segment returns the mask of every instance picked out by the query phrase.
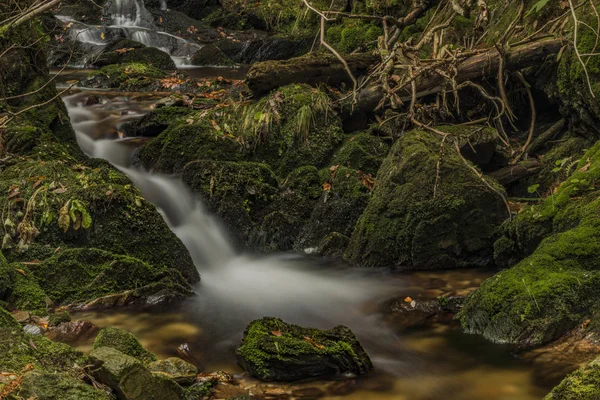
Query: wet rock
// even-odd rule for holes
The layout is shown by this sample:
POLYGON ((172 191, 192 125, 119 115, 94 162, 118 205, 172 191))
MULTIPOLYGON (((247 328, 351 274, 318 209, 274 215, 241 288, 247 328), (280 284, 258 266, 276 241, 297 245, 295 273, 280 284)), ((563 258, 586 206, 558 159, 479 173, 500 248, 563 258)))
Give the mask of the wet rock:
POLYGON ((149 137, 155 137, 159 135, 169 127, 184 119, 192 110, 188 108, 177 106, 169 106, 169 104, 177 105, 179 104, 183 105, 184 101, 183 97, 177 97, 171 96, 162 103, 157 103, 157 110, 151 113, 145 115, 141 118, 131 122, 124 129, 130 136, 149 137))
POLYGON ((125 330, 118 328, 110 327, 101 330, 95 340, 93 346, 94 349, 105 347, 113 348, 127 355, 135 358, 145 363, 156 361, 156 356, 145 349, 143 347, 137 338, 131 333, 125 330))
POLYGON ((101 103, 101 100, 99 96, 95 95, 89 95, 84 102, 84 105, 87 106, 91 106, 96 105, 101 103))
POLYGON ((290 36, 264 37, 260 37, 247 41, 223 39, 215 43, 215 47, 219 49, 224 55, 236 63, 243 64, 252 64, 256 62, 272 60, 285 60, 306 54, 310 49, 314 39, 312 35, 309 37, 294 37, 290 36))
MULTIPOLYGON (((482 183, 480 179, 450 147, 444 154, 444 158, 437 171, 441 141, 438 135, 429 131, 414 130, 404 134, 393 146, 377 174, 377 181, 370 200, 353 233, 345 256, 354 263, 369 266, 393 266, 401 270, 448 268, 490 265, 493 260, 492 245, 503 221, 509 217, 502 198, 482 183)), ((503 193, 503 188, 488 177, 488 181, 498 192, 503 193)))
POLYGON ((452 319, 453 315, 459 311, 465 298, 453 296, 454 297, 442 297, 438 299, 423 300, 406 298, 393 300, 385 306, 385 313, 394 316, 394 322, 402 328, 410 328, 421 325, 429 321, 435 321, 452 319))
POLYGON ((372 367, 369 357, 348 327, 338 326, 330 330, 321 330, 288 324, 277 318, 264 318, 250 323, 244 333, 244 337, 236 352, 238 362, 248 373, 263 380, 272 381, 293 381, 307 378, 322 377, 330 377, 346 374, 360 375, 368 372, 372 367))
POLYGON ((30 313, 26 311, 15 311, 11 313, 14 318, 20 323, 26 323, 30 321, 30 317, 31 317, 30 313))
POLYGON ((43 400, 111 400, 110 396, 102 391, 75 378, 68 374, 51 373, 32 371, 27 373, 23 376, 17 389, 13 394, 17 398, 43 400))
POLYGON ((73 343, 90 337, 97 333, 99 329, 96 325, 88 321, 71 321, 69 322, 64 322, 55 327, 50 328, 45 336, 51 340, 66 343, 73 343))
POLYGON ((142 63, 163 70, 172 70, 176 69, 174 62, 168 54, 154 47, 148 47, 138 42, 127 39, 118 39, 108 44, 100 55, 93 60, 92 65, 96 67, 102 67, 114 64, 137 63, 142 63))
POLYGON ((162 373, 174 380, 178 383, 184 385, 189 385, 193 383, 199 370, 195 366, 179 358, 172 357, 162 360, 153 362, 148 365, 148 369, 153 372, 162 373))
POLYGON ((236 65, 220 48, 213 44, 208 44, 204 46, 194 54, 191 60, 192 65, 199 66, 224 67, 230 67, 236 65))
POLYGON ((151 372, 137 359, 122 353, 112 348, 106 347, 100 347, 93 350, 90 354, 90 359, 94 364, 95 368, 93 372, 94 377, 114 390, 120 400, 180 400, 183 396, 183 389, 174 381, 163 375, 156 375, 151 372))

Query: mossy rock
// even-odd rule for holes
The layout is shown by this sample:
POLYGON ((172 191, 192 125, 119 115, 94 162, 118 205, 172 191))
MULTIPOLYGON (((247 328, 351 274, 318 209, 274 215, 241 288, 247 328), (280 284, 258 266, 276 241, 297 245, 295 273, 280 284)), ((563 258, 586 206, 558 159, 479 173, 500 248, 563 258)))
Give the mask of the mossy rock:
POLYGON ((198 368, 195 366, 179 358, 171 357, 166 359, 152 362, 148 365, 149 370, 155 373, 159 373, 164 374, 171 379, 175 380, 178 383, 184 385, 190 385, 194 383, 198 373, 198 368))
POLYGON ((172 106, 168 106, 164 107, 161 107, 150 113, 145 115, 141 118, 127 123, 123 128, 129 136, 148 137, 155 137, 159 135, 171 126, 183 121, 187 115, 191 113, 190 109, 186 107, 172 106))
POLYGON ((236 65, 220 48, 213 44, 208 44, 204 46, 194 54, 191 60, 192 65, 199 66, 226 67, 232 67, 236 65))
POLYGON ((141 43, 125 39, 118 39, 112 43, 109 43, 98 57, 94 59, 92 64, 96 67, 103 67, 115 64, 121 64, 138 63, 150 66, 162 70, 176 70, 175 63, 168 54, 154 47, 147 47, 141 43))
MULTIPOLYGON (((371 196, 370 190, 363 182, 361 176, 365 176, 364 172, 338 165, 330 169, 322 169, 321 180, 328 190, 321 190, 318 201, 314 202, 309 219, 304 225, 295 244, 296 249, 311 253, 318 248, 327 237, 334 232, 347 236, 351 235, 371 196)), ((374 177, 369 179, 374 182, 374 177)), ((345 248, 339 250, 344 252, 345 248)))
POLYGON ((157 292, 163 290, 162 286, 171 287, 173 291, 173 296, 181 298, 189 294, 190 290, 189 286, 183 277, 177 273, 169 275, 166 267, 156 267, 133 257, 119 255, 98 249, 81 248, 79 249, 67 249, 35 266, 33 273, 39 283, 45 290, 47 295, 57 304, 79 304, 88 302, 103 296, 134 290, 139 290, 154 285, 157 292))
POLYGON ((563 335, 591 316, 593 308, 600 298, 600 273, 593 268, 600 265, 599 224, 594 225, 582 225, 563 233, 556 234, 544 240, 534 253, 509 270, 503 271, 485 281, 480 288, 469 297, 459 315, 463 327, 467 332, 483 334, 487 338, 496 342, 514 344, 524 348, 545 344, 563 335))
POLYGON ((278 175, 286 175, 298 167, 310 165, 318 168, 326 166, 327 162, 343 139, 343 134, 340 118, 332 111, 330 101, 325 93, 306 84, 293 84, 274 91, 254 105, 245 110, 245 120, 249 122, 243 134, 249 143, 254 143, 254 153, 251 159, 270 165, 278 175))
POLYGON ((302 327, 285 323, 280 319, 267 317, 262 319, 251 322, 245 330, 243 341, 236 351, 238 361, 243 368, 250 374, 266 381, 291 381, 309 378, 322 377, 334 377, 341 374, 352 374, 359 375, 368 372, 372 367, 369 357, 348 327, 338 326, 330 330, 324 330, 302 327))
POLYGON ((18 263, 0 265, 0 299, 15 308, 20 310, 37 311, 45 311, 47 305, 45 292, 39 285, 31 271, 26 267, 18 263))
POLYGON ((120 64, 108 65, 100 69, 89 74, 87 78, 81 81, 81 85, 85 87, 126 90, 127 91, 139 91, 156 89, 156 82, 160 79, 167 78, 167 73, 159 69, 143 63, 129 63, 127 64, 120 64))
POLYGON ((70 156, 64 149, 60 157, 44 152, 53 142, 41 142, 32 153, 40 156, 42 162, 30 157, 4 169, 0 178, 0 191, 7 194, 0 197, 0 202, 7 210, 3 228, 3 248, 8 259, 12 261, 28 261, 50 257, 56 248, 91 247, 109 250, 115 253, 131 255, 151 264, 156 269, 167 266, 180 271, 191 282, 199 281, 199 275, 187 251, 181 242, 170 230, 153 205, 146 202, 128 178, 106 162, 97 159, 81 160, 70 156), (25 214, 29 202, 39 202, 32 214, 25 214), (26 235, 16 229, 21 224, 26 224, 30 233, 26 235), (10 198, 10 189, 19 195, 10 198))
POLYGON ((255 223, 262 220, 269 204, 278 193, 278 181, 272 170, 264 164, 249 162, 237 162, 200 160, 189 164, 182 172, 183 181, 195 192, 199 193, 209 206, 211 210, 221 217, 233 237, 238 239, 241 244, 245 244, 255 223))
POLYGON ((8 396, 8 400, 28 399, 47 400, 109 400, 112 398, 104 392, 75 378, 69 374, 51 373, 32 371, 24 375, 17 390, 8 396))
POLYGON ((564 159, 564 163, 559 159, 557 175, 563 176, 569 174, 568 178, 545 199, 541 203, 530 206, 523 210, 510 222, 505 223, 502 236, 495 244, 495 256, 498 263, 502 265, 512 265, 517 261, 533 253, 544 238, 558 232, 564 232, 577 226, 581 223, 589 223, 594 224, 598 220, 597 211, 599 204, 597 186, 600 182, 600 142, 596 142, 579 160, 568 157, 564 159))
POLYGON ((600 143, 599 141, 583 157, 570 177, 551 195, 540 204, 531 206, 520 213, 505 229, 505 234, 495 245, 497 257, 504 257, 510 253, 515 258, 524 253, 532 255, 519 262, 516 266, 489 279, 474 293, 470 296, 460 314, 464 329, 470 332, 482 334, 494 341, 512 343, 525 347, 530 347, 546 343, 559 337, 586 319, 591 319, 590 327, 597 327, 598 321, 595 307, 600 297, 599 286, 600 274, 597 269, 600 264, 599 254, 600 222, 597 183, 600 177, 600 143))
POLYGON ((21 326, 13 316, 7 310, 0 306, 0 329, 13 330, 17 331, 21 329, 21 326))
POLYGON ((340 149, 336 151, 332 161, 332 165, 339 165, 357 170, 361 170, 365 173, 375 175, 380 167, 390 148, 390 146, 377 137, 367 132, 362 132, 347 137, 340 149))
POLYGON ((137 338, 131 333, 125 330, 118 328, 109 327, 101 330, 94 341, 93 348, 96 349, 103 347, 109 347, 115 349, 144 363, 148 363, 156 361, 156 356, 145 349, 143 347, 137 338))
POLYGON ((65 344, 54 342, 42 336, 32 336, 23 333, 19 326, 19 330, 0 328, 0 370, 7 372, 19 373, 24 369, 26 365, 31 364, 38 370, 50 372, 71 372, 76 365, 81 366, 86 365, 87 361, 82 353, 65 344))
POLYGON ((587 365, 570 374, 545 397, 544 400, 595 400, 600 398, 600 359, 596 359, 587 365))
MULTIPOLYGON (((354 263, 369 266, 392 266, 403 270, 484 266, 492 264, 492 245, 499 231, 500 224, 508 217, 502 198, 487 187, 473 171, 475 167, 467 165, 450 146, 446 148, 439 164, 441 140, 439 136, 428 131, 414 130, 404 134, 394 145, 377 174, 377 182, 371 198, 352 235, 346 257, 354 263)), ((502 194, 503 189, 492 179, 485 179, 502 194)))
POLYGON ((117 394, 118 398, 129 400, 181 400, 184 395, 183 389, 174 381, 163 375, 156 375, 151 372, 137 359, 112 348, 108 347, 97 347, 90 352, 90 359, 96 368, 93 370, 93 374, 96 379, 112 388, 117 394))
POLYGON ((318 170, 313 166, 304 166, 296 169, 289 174, 280 186, 278 195, 273 196, 273 201, 269 204, 264 217, 251 232, 249 240, 250 247, 260 249, 264 251, 286 251, 291 250, 300 231, 309 218, 315 205, 322 192, 321 181, 318 170))
POLYGON ((239 143, 224 135, 216 135, 214 128, 208 119, 203 119, 194 124, 173 125, 147 144, 141 148, 137 156, 137 162, 147 168, 152 168, 158 171, 168 173, 181 173, 185 167, 198 160, 209 160, 232 161, 240 159, 243 150, 239 143))

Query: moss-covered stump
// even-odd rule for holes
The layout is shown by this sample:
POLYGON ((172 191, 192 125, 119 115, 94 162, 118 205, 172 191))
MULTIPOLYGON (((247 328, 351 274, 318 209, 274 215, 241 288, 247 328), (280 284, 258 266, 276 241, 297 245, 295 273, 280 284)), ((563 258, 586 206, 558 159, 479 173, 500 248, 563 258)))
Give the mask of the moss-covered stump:
POLYGON ((96 67, 103 67, 114 64, 140 63, 162 70, 175 70, 176 66, 170 56, 166 53, 154 47, 148 47, 138 42, 126 39, 117 39, 106 46, 101 54, 93 60, 92 65, 96 67))
POLYGON ((600 398, 600 359, 596 359, 587 365, 574 372, 568 376, 547 395, 543 400, 595 400, 600 398))
POLYGON ((600 224, 598 192, 597 186, 600 176, 600 142, 591 148, 574 168, 574 172, 555 192, 539 205, 534 205, 523 211, 505 228, 505 234, 496 244, 496 256, 506 258, 510 255, 515 258, 524 253, 532 255, 519 262, 516 266, 489 279, 468 299, 460 315, 463 326, 469 332, 482 334, 494 341, 512 343, 525 347, 540 345, 557 338, 587 319, 592 319, 588 329, 598 330, 597 302, 600 298, 600 273, 598 269, 600 262, 600 224))
POLYGON ((324 377, 333 377, 343 374, 361 375, 373 368, 369 357, 348 327, 338 326, 330 330, 321 330, 288 324, 277 318, 266 318, 250 322, 244 333, 244 337, 236 352, 239 363, 248 373, 263 380, 272 381, 291 381, 309 378, 324 377))
POLYGON ((96 379, 112 388, 116 393, 118 398, 122 400, 182 400, 184 393, 183 389, 173 380, 161 374, 156 375, 151 372, 137 359, 112 348, 108 347, 98 347, 90 352, 90 359, 95 367, 92 373, 96 379))
POLYGON ((108 394, 67 374, 51 373, 33 371, 27 373, 23 376, 18 389, 9 395, 7 400, 33 399, 40 400, 110 400, 111 398, 108 394))
POLYGON ((148 363, 156 361, 156 356, 152 353, 143 348, 143 347, 137 338, 131 333, 125 330, 117 328, 110 327, 101 330, 94 341, 93 348, 109 347, 119 351, 124 354, 135 358, 144 363, 148 363))
MULTIPOLYGON (((501 197, 489 189, 452 148, 441 144, 441 137, 428 131, 414 130, 403 135, 394 145, 377 174, 377 182, 371 198, 352 235, 346 257, 354 263, 369 266, 392 266, 405 270, 435 268, 447 268, 489 265, 492 261, 492 245, 498 233, 500 225, 508 216, 501 197)), ((501 192, 501 187, 491 179, 486 179, 501 192)))

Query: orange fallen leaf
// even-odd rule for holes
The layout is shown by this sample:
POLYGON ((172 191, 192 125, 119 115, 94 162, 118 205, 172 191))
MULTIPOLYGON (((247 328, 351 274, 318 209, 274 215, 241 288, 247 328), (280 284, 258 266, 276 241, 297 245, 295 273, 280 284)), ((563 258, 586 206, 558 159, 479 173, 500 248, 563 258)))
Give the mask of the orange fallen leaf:
POLYGON ((322 186, 324 191, 329 191, 333 188, 332 187, 331 183, 327 182, 324 182, 322 186))
POLYGON ((588 162, 587 164, 582 167, 577 171, 581 172, 587 172, 589 169, 591 165, 591 162, 588 162))
POLYGON ((17 272, 24 276, 27 276, 27 274, 24 270, 20 269, 15 269, 17 272))
POLYGON ((272 335, 279 337, 283 336, 282 335, 281 331, 277 330, 274 330, 270 333, 272 333, 272 335))
POLYGON ((311 344, 315 347, 319 349, 322 349, 326 347, 324 346, 319 344, 311 338, 307 336, 304 336, 304 340, 305 340, 311 344))
POLYGON ((404 302, 409 303, 410 303, 414 300, 410 297, 406 297, 404 300, 404 302))

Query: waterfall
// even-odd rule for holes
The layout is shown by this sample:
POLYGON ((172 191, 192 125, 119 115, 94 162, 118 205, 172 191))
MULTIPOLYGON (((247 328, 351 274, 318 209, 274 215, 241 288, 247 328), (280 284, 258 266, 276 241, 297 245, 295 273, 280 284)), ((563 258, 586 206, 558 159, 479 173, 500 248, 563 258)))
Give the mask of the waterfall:
POLYGON ((164 11, 168 10, 167 0, 160 0, 160 8, 163 12, 164 11))

